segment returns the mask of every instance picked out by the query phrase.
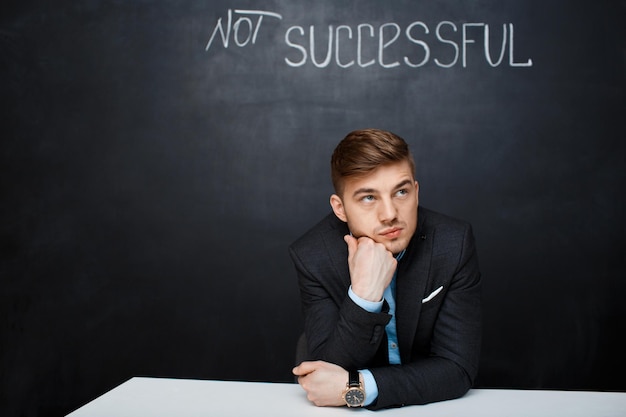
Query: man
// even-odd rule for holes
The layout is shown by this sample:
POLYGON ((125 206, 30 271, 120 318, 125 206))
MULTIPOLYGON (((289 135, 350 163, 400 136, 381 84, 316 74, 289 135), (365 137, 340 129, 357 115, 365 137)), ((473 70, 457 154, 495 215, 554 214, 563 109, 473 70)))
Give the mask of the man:
POLYGON ((305 328, 307 360, 292 369, 309 400, 319 406, 363 406, 374 409, 426 403, 461 397, 471 387, 477 372, 481 337, 480 276, 471 225, 417 206, 419 185, 414 176, 414 162, 406 142, 394 133, 373 129, 350 132, 337 146, 331 159, 331 172, 335 193, 330 198, 332 213, 290 246, 290 254, 298 274, 305 328))

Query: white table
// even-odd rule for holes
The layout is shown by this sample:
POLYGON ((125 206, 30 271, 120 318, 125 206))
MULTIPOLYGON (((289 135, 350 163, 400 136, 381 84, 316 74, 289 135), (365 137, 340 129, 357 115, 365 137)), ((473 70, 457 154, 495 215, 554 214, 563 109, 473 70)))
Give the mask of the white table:
POLYGON ((350 417, 367 415, 429 417, 581 417, 626 417, 626 393, 526 390, 475 389, 459 399, 425 405, 391 409, 373 412, 365 409, 351 410, 346 407, 318 408, 307 401, 304 391, 296 384, 153 378, 135 377, 68 415, 72 417, 202 417, 212 416, 227 417, 265 416, 272 417, 333 417, 337 416, 350 417))

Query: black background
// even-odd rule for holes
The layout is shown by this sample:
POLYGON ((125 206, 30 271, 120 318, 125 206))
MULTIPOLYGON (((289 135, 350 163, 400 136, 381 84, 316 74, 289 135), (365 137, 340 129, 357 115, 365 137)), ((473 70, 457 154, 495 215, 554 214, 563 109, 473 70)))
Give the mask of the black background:
MULTIPOLYGON (((353 128, 376 127, 391 130, 407 139, 416 157, 421 205, 470 221, 475 229, 484 281, 485 333, 479 387, 626 390, 625 329, 625 88, 626 58, 623 1, 385 1, 318 2, 94 1, 4 1, 0 7, 1 202, 0 209, 0 413, 4 416, 63 415, 135 375, 290 382, 295 344, 301 325, 298 289, 286 246, 329 211, 328 161, 335 144, 353 128), (404 55, 417 62, 424 50, 402 38, 386 50, 385 63, 398 59, 401 65, 340 68, 333 61, 325 68, 286 65, 303 57, 283 39, 288 28, 299 24, 307 33, 291 39, 304 44, 311 24, 315 26, 317 62, 325 56, 328 26, 397 23, 403 30, 413 21, 424 21, 430 33, 416 27, 413 35, 431 45, 430 61, 416 69, 401 62, 404 55), (435 29, 439 21, 452 21, 459 31, 444 33, 460 45, 463 23, 489 23, 493 59, 499 51, 503 24, 514 24, 514 63, 532 62, 532 67, 511 67, 507 54, 499 67, 491 67, 484 59, 482 28, 468 27, 467 61, 445 69, 434 62, 453 62, 453 48, 436 40, 435 29), (218 37, 207 51, 206 46, 220 16, 226 23, 228 9, 261 9, 281 14, 283 19, 265 18, 254 45, 224 47, 218 37)), ((343 38, 341 62, 355 58, 356 39, 343 38)), ((377 59, 377 37, 363 48, 368 59, 377 59)))

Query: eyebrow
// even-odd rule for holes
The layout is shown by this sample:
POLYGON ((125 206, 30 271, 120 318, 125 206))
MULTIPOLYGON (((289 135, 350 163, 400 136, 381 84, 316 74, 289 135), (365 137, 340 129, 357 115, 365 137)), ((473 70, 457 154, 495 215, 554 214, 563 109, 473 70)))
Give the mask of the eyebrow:
MULTIPOLYGON (((361 189, 357 189, 353 194, 353 198, 361 194, 374 194, 378 193, 378 190, 371 188, 359 188, 361 189)), ((402 188, 408 185, 411 185, 412 181, 408 179, 402 181, 393 188, 395 190, 402 188)))

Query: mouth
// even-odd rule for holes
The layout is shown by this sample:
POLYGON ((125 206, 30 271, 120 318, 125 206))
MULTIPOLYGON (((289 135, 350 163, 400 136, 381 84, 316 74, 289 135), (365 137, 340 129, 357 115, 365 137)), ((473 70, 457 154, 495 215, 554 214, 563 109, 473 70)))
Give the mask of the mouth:
POLYGON ((394 227, 394 228, 385 229, 378 234, 387 239, 395 239, 399 237, 402 232, 403 229, 398 227, 394 227))

